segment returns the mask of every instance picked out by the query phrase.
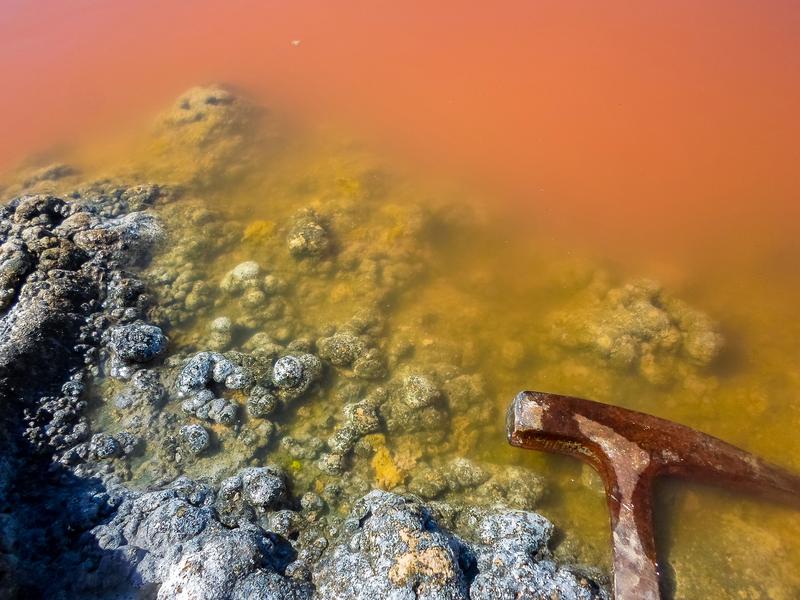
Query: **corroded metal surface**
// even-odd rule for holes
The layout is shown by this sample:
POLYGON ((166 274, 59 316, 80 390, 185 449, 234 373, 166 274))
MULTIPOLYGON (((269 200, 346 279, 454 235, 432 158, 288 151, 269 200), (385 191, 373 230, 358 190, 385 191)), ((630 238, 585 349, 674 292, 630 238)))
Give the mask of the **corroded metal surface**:
POLYGON ((652 491, 655 478, 666 475, 693 479, 706 483, 722 484, 800 506, 800 477, 768 463, 742 450, 713 437, 682 425, 639 412, 583 399, 546 393, 525 391, 518 394, 509 410, 507 428, 509 442, 514 446, 575 456, 593 466, 604 480, 612 531, 615 600, 656 600, 660 599, 659 576, 652 522, 652 491))

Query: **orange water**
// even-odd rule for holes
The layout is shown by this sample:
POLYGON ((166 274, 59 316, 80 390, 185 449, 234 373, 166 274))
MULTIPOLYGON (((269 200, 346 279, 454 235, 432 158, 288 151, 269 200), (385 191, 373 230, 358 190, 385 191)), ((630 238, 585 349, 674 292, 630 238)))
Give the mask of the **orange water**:
POLYGON ((561 235, 599 239, 619 252, 634 250, 664 257, 682 249, 702 247, 707 236, 722 237, 725 250, 744 255, 778 236, 794 251, 799 187, 797 139, 800 135, 800 5, 790 1, 633 2, 507 1, 488 5, 470 2, 242 1, 120 1, 78 0, 71 2, 5 0, 0 11, 0 73, 6 85, 0 101, 0 164, 10 164, 31 152, 122 122, 133 113, 162 105, 188 86, 207 79, 239 83, 312 119, 345 119, 376 138, 440 170, 445 167, 476 176, 482 184, 506 191, 561 235))
MULTIPOLYGON (((120 131, 200 81, 223 81, 244 87, 263 102, 304 122, 342 125, 422 173, 454 177, 513 216, 520 230, 597 257, 613 257, 624 274, 654 276, 720 321, 730 347, 720 374, 726 394, 718 405, 673 409, 656 394, 640 407, 703 428, 791 468, 800 468, 796 431, 800 423, 800 349, 796 310, 800 297, 800 155, 800 4, 789 2, 506 2, 489 4, 466 2, 406 3, 302 0, 291 2, 180 2, 76 0, 70 3, 5 1, 0 9, 0 75, 7 86, 0 98, 0 167, 8 167, 27 157, 120 131), (755 421, 739 408, 734 393, 738 384, 764 387, 769 409, 755 421)), ((694 569, 710 591, 724 589, 729 569, 745 568, 747 558, 728 559, 723 538, 712 537, 729 520, 753 537, 761 553, 791 566, 800 555, 795 538, 798 516, 700 490, 668 489, 668 515, 660 521, 664 549, 679 576, 694 569)), ((554 380, 561 391, 580 393, 580 383, 554 380)), ((522 379, 504 382, 512 390, 544 383, 522 379)), ((743 589, 742 597, 766 597, 743 589)))

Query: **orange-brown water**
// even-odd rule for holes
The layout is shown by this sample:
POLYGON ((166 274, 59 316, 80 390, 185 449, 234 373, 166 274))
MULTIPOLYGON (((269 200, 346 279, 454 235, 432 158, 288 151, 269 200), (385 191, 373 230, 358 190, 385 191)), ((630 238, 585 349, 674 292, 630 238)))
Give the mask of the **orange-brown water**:
MULTIPOLYGON (((620 279, 644 275, 660 279, 673 292, 718 320, 729 346, 711 374, 720 388, 700 390, 696 402, 677 391, 652 389, 637 378, 599 373, 576 362, 523 364, 519 371, 495 376, 498 412, 517 388, 536 387, 616 401, 700 427, 788 467, 799 469, 800 349, 796 310, 800 296, 800 181, 796 141, 800 136, 800 9, 788 2, 669 3, 507 2, 494 6, 445 1, 432 6, 381 2, 79 2, 7 3, 0 14, 0 75, 8 85, 0 100, 0 165, 9 166, 34 153, 118 134, 192 84, 220 80, 241 86, 278 111, 315 126, 329 122, 356 134, 425 180, 442 175, 461 181, 463 190, 513 218, 520 266, 539 267, 553 263, 552 257, 535 255, 552 239, 553 249, 615 260, 620 279)), ((726 495, 678 486, 663 491, 666 514, 659 522, 662 546, 678 576, 693 582, 679 597, 722 597, 745 581, 742 598, 793 597, 800 577, 763 587, 761 580, 787 573, 800 555, 797 514, 726 495), (728 545, 739 534, 756 546, 755 557, 728 545)), ((494 319, 464 315, 473 338, 540 336, 538 316, 571 296, 566 288, 552 298, 549 288, 537 286, 535 267, 520 274, 509 267, 506 239, 489 236, 464 256, 482 255, 502 288, 473 300, 494 319)), ((494 460, 514 460, 549 473, 556 490, 544 510, 569 531, 595 548, 581 556, 597 557, 606 540, 602 499, 572 464, 513 454, 500 439, 483 449, 494 460)), ((459 311, 468 309, 473 286, 450 281, 420 297, 437 311, 456 317, 431 329, 445 340, 464 334, 459 311)), ((260 188, 239 190, 228 197, 230 213, 268 219, 276 208, 261 201, 276 185, 269 181, 260 188)), ((288 173, 308 167, 302 155, 277 164, 288 173)), ((410 306, 410 322, 427 306, 410 306)))
POLYGON ((37 149, 121 122, 142 109, 159 107, 189 85, 208 80, 239 83, 310 118, 348 120, 368 134, 440 170, 443 166, 475 176, 480 182, 518 201, 517 210, 532 209, 560 234, 601 240, 617 250, 673 257, 676 250, 708 250, 708 236, 717 262, 730 252, 747 256, 780 239, 796 253, 794 222, 800 214, 797 143, 800 132, 800 7, 792 1, 690 3, 507 1, 491 6, 461 2, 411 3, 303 0, 296 2, 211 1, 27 2, 8 0, 0 13, 0 73, 6 86, 0 102, 0 163, 9 164, 37 149))

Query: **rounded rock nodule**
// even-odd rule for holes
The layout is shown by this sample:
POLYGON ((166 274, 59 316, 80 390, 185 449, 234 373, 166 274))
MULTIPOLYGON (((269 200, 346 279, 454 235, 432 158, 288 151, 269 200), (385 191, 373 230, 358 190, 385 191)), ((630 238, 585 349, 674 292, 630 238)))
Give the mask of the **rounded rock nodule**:
POLYGON ((283 388, 290 388, 295 386, 302 382, 304 373, 303 365, 299 359, 293 356, 289 355, 276 360, 273 369, 273 381, 276 386, 283 388))
POLYGON ((142 363, 150 361, 162 354, 167 348, 168 341, 159 327, 139 321, 129 324, 116 327, 111 330, 109 346, 113 353, 123 361, 127 362, 142 363))
POLYGON ((210 445, 210 437, 205 428, 197 424, 190 424, 180 427, 179 434, 181 439, 187 449, 193 456, 197 456, 206 450, 210 445))

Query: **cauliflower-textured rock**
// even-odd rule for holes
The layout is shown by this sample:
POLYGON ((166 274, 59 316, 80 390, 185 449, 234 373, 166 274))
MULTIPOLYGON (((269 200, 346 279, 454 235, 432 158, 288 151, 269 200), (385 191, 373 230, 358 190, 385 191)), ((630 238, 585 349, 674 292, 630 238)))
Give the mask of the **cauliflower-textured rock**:
POLYGON ((337 333, 330 337, 320 339, 318 342, 319 354, 322 359, 330 361, 334 366, 341 367, 350 367, 357 359, 361 357, 365 350, 365 344, 360 338, 347 332, 337 333))
POLYGON ((214 350, 219 351, 224 350, 230 346, 232 340, 233 330, 233 324, 230 318, 226 317, 218 317, 211 322, 210 327, 209 346, 214 350))
POLYGON ((298 583, 282 576, 274 570, 271 557, 276 551, 275 545, 262 531, 237 529, 211 537, 200 549, 186 554, 171 567, 158 593, 158 600, 193 600, 197 599, 214 600, 261 598, 265 600, 299 600, 310 597, 311 588, 308 584, 298 583))
POLYGON ((166 396, 166 392, 159 380, 159 376, 157 372, 153 370, 141 370, 134 373, 128 386, 117 395, 114 400, 114 405, 120 409, 127 409, 141 406, 158 407, 162 402, 166 396))
POLYGON ((156 132, 159 144, 155 148, 153 169, 174 180, 201 186, 219 182, 221 178, 237 177, 252 159, 252 147, 259 133, 257 125, 259 110, 253 105, 220 86, 212 85, 192 88, 180 96, 173 107, 159 117, 156 132))
POLYGON ((588 350, 617 367, 638 369, 643 376, 654 383, 668 382, 674 376, 680 363, 702 367, 710 364, 719 353, 724 340, 707 316, 666 295, 658 284, 643 280, 617 288, 610 289, 600 295, 586 297, 576 306, 555 314, 551 320, 553 340, 565 348, 588 350))
POLYGON ((180 395, 184 397, 205 390, 213 383, 223 384, 227 389, 244 389, 252 385, 252 378, 245 368, 236 364, 221 354, 214 352, 199 352, 187 361, 176 380, 176 387, 180 395))
POLYGON ((319 257, 327 252, 330 244, 327 232, 314 211, 310 210, 299 211, 295 218, 292 228, 287 239, 288 248, 292 255, 298 257, 319 257))
POLYGON ((299 397, 318 380, 322 372, 322 365, 319 359, 311 354, 305 353, 296 355, 287 355, 277 360, 273 367, 272 380, 277 389, 278 396, 285 401, 289 401, 299 397))
POLYGON ((159 356, 166 350, 168 341, 159 327, 145 323, 140 320, 130 324, 116 327, 111 330, 109 344, 111 351, 120 359, 125 362, 142 363, 150 361, 159 356))
POLYGON ((255 517, 255 515, 280 508, 284 503, 288 495, 285 475, 281 469, 272 465, 244 469, 236 475, 225 479, 221 484, 216 500, 215 507, 221 521, 229 527, 255 517))
POLYGON ((449 485, 453 489, 471 488, 479 485, 489 478, 489 474, 485 472, 482 468, 473 462, 465 458, 456 458, 449 464, 445 474, 449 485))
POLYGON ((112 458, 120 454, 121 450, 120 445, 116 439, 110 435, 103 433, 97 433, 92 438, 90 442, 89 451, 90 455, 96 459, 102 460, 112 458))
POLYGON ((230 426, 234 424, 236 420, 238 410, 237 405, 223 398, 216 398, 211 390, 207 389, 203 389, 191 397, 183 401, 181 405, 182 409, 187 413, 192 414, 201 419, 213 421, 225 425, 230 426))
POLYGON ((267 466, 247 469, 241 472, 245 501, 253 507, 263 510, 276 507, 284 500, 287 492, 284 473, 278 468, 273 466, 267 466))
POLYGON ((277 405, 277 398, 267 389, 260 386, 255 386, 251 391, 247 401, 247 408, 248 412, 251 417, 262 418, 269 416, 275 409, 277 405))
POLYGON ((349 529, 349 539, 345 539, 324 559, 314 578, 317 585, 317 595, 324 600, 342 599, 365 600, 399 598, 413 598, 433 600, 464 600, 468 598, 467 582, 458 560, 462 550, 456 538, 438 528, 424 507, 394 494, 374 491, 359 501, 346 525, 349 529))
POLYGON ((206 450, 210 444, 210 437, 206 429, 200 425, 196 424, 189 424, 181 427, 179 431, 179 436, 184 447, 190 455, 197 456, 206 450))
POLYGON ((440 395, 440 392, 434 384, 426 377, 419 375, 410 375, 403 381, 402 399, 406 404, 413 408, 421 408, 430 406, 436 402, 440 395))
POLYGON ((559 598, 567 600, 607 600, 608 594, 595 583, 586 577, 559 566, 553 560, 538 555, 544 550, 553 530, 552 524, 538 514, 519 511, 509 511, 500 513, 489 514, 483 518, 478 527, 479 544, 474 547, 477 558, 478 572, 470 587, 470 599, 475 600, 511 600, 545 598, 559 598))
POLYGON ((176 386, 180 395, 185 395, 202 390, 212 381, 212 374, 216 362, 214 353, 208 352, 200 352, 193 356, 185 365, 178 377, 176 382, 176 386))
POLYGON ((304 373, 303 366, 299 359, 290 355, 281 358, 276 361, 273 370, 273 381, 277 387, 288 388, 297 386, 302 382, 304 373))
POLYGON ((608 600, 607 592, 587 577, 573 572, 553 562, 547 547, 554 526, 536 513, 503 510, 471 511, 477 524, 473 531, 474 543, 460 538, 440 527, 427 507, 418 502, 387 492, 373 491, 355 503, 349 518, 344 523, 342 539, 325 555, 315 568, 316 596, 324 600, 343 599, 353 600, 411 598, 438 600, 497 599, 508 600, 558 598, 573 600, 608 600))
POLYGON ((371 348, 353 362, 353 371, 356 376, 368 380, 381 379, 386 376, 387 372, 386 362, 380 351, 376 348, 371 348))
POLYGON ((220 289, 227 293, 233 293, 240 292, 244 289, 258 287, 261 282, 261 277, 262 271, 260 265, 254 261, 246 261, 238 265, 225 275, 220 285, 220 289))

